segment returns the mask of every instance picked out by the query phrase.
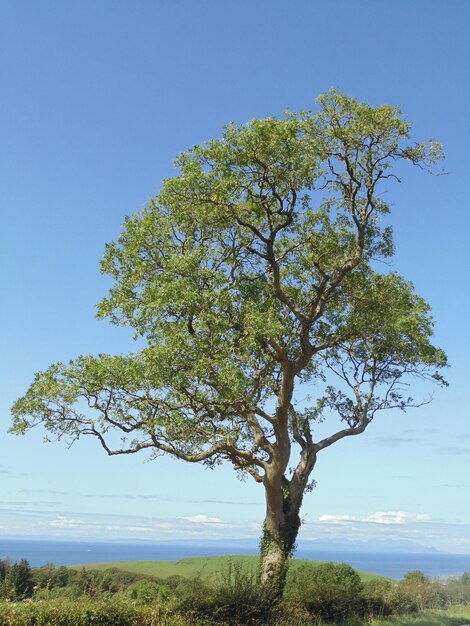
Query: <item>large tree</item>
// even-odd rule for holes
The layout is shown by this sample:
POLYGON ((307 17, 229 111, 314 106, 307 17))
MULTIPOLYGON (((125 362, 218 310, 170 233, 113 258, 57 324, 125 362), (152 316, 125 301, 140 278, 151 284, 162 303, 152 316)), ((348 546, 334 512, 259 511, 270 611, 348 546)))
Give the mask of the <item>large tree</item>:
POLYGON ((222 138, 195 147, 177 157, 178 175, 165 181, 161 191, 144 210, 127 219, 118 241, 107 245, 101 271, 114 277, 114 285, 99 305, 99 316, 131 328, 147 342, 142 350, 128 355, 81 356, 68 364, 55 364, 37 376, 26 394, 13 405, 13 432, 21 433, 40 423, 58 439, 76 441, 83 435, 94 436, 110 456, 147 451, 153 458, 165 453, 189 462, 213 466, 225 461, 263 486, 267 505, 261 547, 261 582, 275 600, 282 593, 287 566, 301 524, 299 513, 319 453, 341 439, 362 433, 379 410, 410 407, 415 402, 403 393, 411 376, 443 382, 437 370, 445 365, 445 354, 430 343, 433 325, 426 302, 415 293, 411 284, 392 272, 379 273, 377 261, 393 255, 392 229, 381 226, 381 218, 390 211, 382 196, 386 184, 400 179, 403 161, 428 169, 441 155, 438 143, 409 143, 410 126, 394 106, 371 107, 332 89, 318 99, 319 112, 287 113, 283 119, 270 118, 226 126, 222 138), (325 419, 332 425, 330 434, 318 438, 316 425, 325 419), (308 393, 312 400, 300 401, 308 393))

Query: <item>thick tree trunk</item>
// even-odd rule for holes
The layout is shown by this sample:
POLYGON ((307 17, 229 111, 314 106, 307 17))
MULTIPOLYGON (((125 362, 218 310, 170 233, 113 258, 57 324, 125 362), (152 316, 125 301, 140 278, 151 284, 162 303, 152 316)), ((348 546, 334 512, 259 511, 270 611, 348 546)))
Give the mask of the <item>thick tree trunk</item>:
POLYGON ((290 557, 294 549, 297 536, 301 523, 299 514, 301 502, 301 498, 294 502, 292 500, 289 482, 283 477, 276 483, 265 481, 266 497, 266 513, 260 545, 260 581, 270 603, 275 604, 282 596, 284 590, 290 557))

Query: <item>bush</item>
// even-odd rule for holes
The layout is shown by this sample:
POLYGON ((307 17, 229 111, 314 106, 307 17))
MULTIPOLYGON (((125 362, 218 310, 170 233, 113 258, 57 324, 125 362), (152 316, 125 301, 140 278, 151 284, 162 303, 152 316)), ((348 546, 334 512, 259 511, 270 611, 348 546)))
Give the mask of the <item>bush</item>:
POLYGON ((459 578, 450 580, 445 587, 445 593, 449 603, 456 604, 470 604, 470 572, 466 572, 459 578))
POLYGON ((259 624, 269 617, 269 604, 259 584, 258 577, 253 570, 244 568, 242 564, 229 562, 228 567, 217 575, 216 582, 213 586, 213 600, 212 617, 227 624, 259 624))
POLYGON ((180 612, 190 612, 196 615, 203 615, 208 613, 213 605, 213 600, 211 590, 201 579, 196 577, 188 578, 179 577, 179 581, 170 598, 171 607, 180 612))
POLYGON ((441 608, 445 606, 447 602, 446 594, 442 586, 438 583, 433 581, 421 571, 417 570, 416 571, 408 572, 400 584, 407 593, 412 596, 416 604, 418 610, 441 608))
POLYGON ((139 605, 147 605, 160 604, 166 602, 169 598, 172 592, 169 586, 149 580, 142 580, 134 583, 127 588, 127 597, 139 605))
POLYGON ((401 615, 416 613, 418 610, 418 605, 416 599, 410 590, 405 588, 402 584, 398 583, 393 585, 388 599, 390 610, 392 614, 401 615))
POLYGON ((365 583, 362 595, 364 611, 368 616, 375 617, 380 617, 390 615, 392 612, 390 599, 392 594, 393 584, 390 580, 376 578, 365 583))
POLYGON ((47 602, 17 603, 0 603, 0 625, 5 626, 157 626, 188 626, 192 623, 176 616, 167 619, 149 607, 138 607, 127 601, 111 599, 95 601, 87 598, 72 602, 60 600, 47 602))
POLYGON ((182 616, 188 617, 192 624, 198 623, 211 625, 222 624, 226 626, 238 624, 249 625, 255 625, 267 623, 269 613, 267 603, 254 571, 245 568, 240 564, 229 563, 228 567, 213 578, 211 583, 207 583, 198 578, 184 578, 175 576, 165 580, 166 588, 172 591, 166 606, 182 616))
POLYGON ((318 619, 329 621, 342 620, 362 612, 361 592, 364 586, 357 572, 349 565, 344 563, 340 564, 328 562, 317 566, 305 565, 292 572, 286 592, 286 598, 304 605, 310 613, 318 619))

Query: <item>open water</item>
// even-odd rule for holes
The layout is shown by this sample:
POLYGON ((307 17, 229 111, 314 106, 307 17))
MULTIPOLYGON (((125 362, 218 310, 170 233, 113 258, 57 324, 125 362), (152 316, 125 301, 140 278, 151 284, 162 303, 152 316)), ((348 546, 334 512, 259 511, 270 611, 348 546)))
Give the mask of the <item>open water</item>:
MULTIPOLYGON (((226 545, 214 543, 206 544, 157 542, 99 542, 20 539, 0 539, 0 559, 8 557, 13 561, 26 558, 32 567, 37 567, 52 561, 55 565, 76 565, 92 563, 135 560, 175 560, 187 557, 224 555, 225 554, 257 554, 256 544, 236 544, 226 545)), ((418 554, 351 552, 302 550, 300 547, 295 556, 302 558, 324 560, 349 563, 355 568, 400 580, 408 571, 419 570, 432 577, 440 577, 457 576, 470 569, 470 555, 450 554, 441 552, 418 554)))

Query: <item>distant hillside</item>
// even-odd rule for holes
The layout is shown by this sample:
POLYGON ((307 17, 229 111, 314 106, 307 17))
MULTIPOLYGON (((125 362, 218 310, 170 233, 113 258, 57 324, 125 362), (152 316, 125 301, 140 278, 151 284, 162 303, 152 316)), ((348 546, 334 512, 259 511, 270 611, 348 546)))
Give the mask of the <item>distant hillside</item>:
MULTIPOLYGON (((73 568, 101 569, 115 568, 130 572, 149 575, 164 578, 174 575, 189 577, 199 576, 205 579, 227 570, 230 563, 239 563, 245 568, 256 571, 258 560, 258 556, 246 555, 226 555, 220 556, 186 558, 174 561, 161 561, 154 560, 99 563, 84 565, 69 566, 73 568)), ((293 559, 291 565, 292 570, 304 564, 318 565, 323 562, 303 559, 293 559)), ((363 571, 357 570, 363 581, 385 577, 363 571)))
POLYGON ((422 545, 420 543, 408 540, 386 540, 342 541, 338 540, 332 541, 318 539, 316 540, 304 540, 301 545, 299 552, 315 551, 320 552, 348 552, 371 553, 376 553, 413 554, 437 554, 442 553, 435 548, 422 545))

